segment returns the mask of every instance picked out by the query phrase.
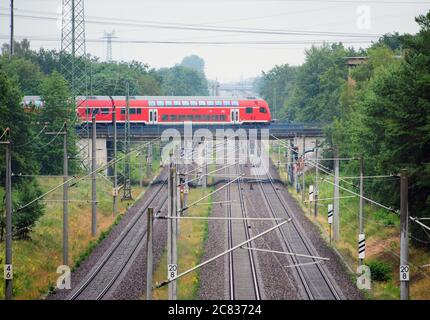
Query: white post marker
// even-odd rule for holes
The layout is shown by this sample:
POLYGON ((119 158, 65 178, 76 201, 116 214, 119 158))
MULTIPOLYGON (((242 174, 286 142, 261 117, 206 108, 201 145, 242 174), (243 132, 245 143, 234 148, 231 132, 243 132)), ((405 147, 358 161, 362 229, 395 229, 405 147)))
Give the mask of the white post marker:
POLYGON ((177 277, 178 271, 178 269, 177 264, 168 264, 168 279, 169 281, 177 277))
POLYGON ((401 265, 400 268, 400 281, 409 281, 409 265, 401 265))
POLYGON ((13 265, 11 264, 5 264, 4 267, 4 278, 5 280, 9 280, 13 279, 13 265))
POLYGON ((328 204, 328 223, 331 225, 333 222, 333 204, 328 204))
POLYGON ((311 185, 309 187, 309 201, 312 202, 314 201, 314 187, 315 186, 311 185))
POLYGON ((365 234, 359 234, 358 251, 359 259, 364 259, 365 257, 365 234))

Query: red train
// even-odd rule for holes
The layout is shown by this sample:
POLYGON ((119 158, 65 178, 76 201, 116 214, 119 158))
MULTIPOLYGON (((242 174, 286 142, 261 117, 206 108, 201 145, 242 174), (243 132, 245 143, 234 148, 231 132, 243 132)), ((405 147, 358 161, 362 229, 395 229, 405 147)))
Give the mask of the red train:
MULTIPOLYGON (((129 110, 130 122, 135 123, 141 123, 146 125, 155 124, 165 125, 166 124, 178 124, 188 121, 198 124, 245 124, 252 123, 269 124, 271 120, 270 110, 266 101, 259 99, 243 99, 228 97, 203 97, 186 96, 182 97, 176 96, 131 96, 129 99, 129 110)), ((111 99, 107 96, 90 96, 86 97, 77 97, 76 101, 77 105, 77 112, 82 122, 91 121, 91 113, 96 112, 96 121, 99 123, 112 123, 112 118, 113 108, 111 99)), ((117 122, 125 122, 126 112, 126 100, 124 96, 113 96, 113 102, 116 108, 117 122)), ((37 96, 28 96, 24 98, 24 107, 32 104, 37 107, 43 107, 43 101, 37 96)))

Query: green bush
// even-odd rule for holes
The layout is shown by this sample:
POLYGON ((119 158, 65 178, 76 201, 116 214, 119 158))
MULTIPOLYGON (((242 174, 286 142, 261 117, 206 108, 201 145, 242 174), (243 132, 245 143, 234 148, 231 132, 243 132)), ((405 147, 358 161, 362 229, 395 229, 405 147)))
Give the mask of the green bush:
POLYGON ((392 213, 390 213, 383 209, 379 209, 381 210, 376 211, 374 215, 375 220, 376 220, 381 223, 385 226, 395 226, 398 218, 392 213))
POLYGON ((391 266, 389 263, 382 261, 374 260, 367 262, 367 266, 370 268, 371 274, 371 279, 377 281, 387 281, 391 279, 391 266))

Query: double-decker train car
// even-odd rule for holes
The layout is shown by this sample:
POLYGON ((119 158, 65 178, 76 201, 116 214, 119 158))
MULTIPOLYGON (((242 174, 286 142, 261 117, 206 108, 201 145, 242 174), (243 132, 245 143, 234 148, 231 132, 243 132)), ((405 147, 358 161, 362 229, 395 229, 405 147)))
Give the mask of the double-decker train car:
MULTIPOLYGON (((269 124, 271 120, 270 110, 266 101, 254 98, 244 99, 229 97, 214 97, 204 96, 200 97, 190 96, 130 96, 128 106, 130 123, 139 123, 147 125, 159 124, 160 125, 179 124, 187 121, 195 123, 208 125, 215 124, 269 124)), ((117 123, 125 122, 127 105, 126 97, 122 96, 115 96, 111 99, 107 96, 81 96, 76 99, 78 117, 83 122, 91 122, 92 114, 96 114, 96 121, 99 124, 113 122, 113 113, 115 109, 117 123)), ((44 106, 38 97, 33 96, 31 97, 24 97, 24 105, 30 104, 44 106)))

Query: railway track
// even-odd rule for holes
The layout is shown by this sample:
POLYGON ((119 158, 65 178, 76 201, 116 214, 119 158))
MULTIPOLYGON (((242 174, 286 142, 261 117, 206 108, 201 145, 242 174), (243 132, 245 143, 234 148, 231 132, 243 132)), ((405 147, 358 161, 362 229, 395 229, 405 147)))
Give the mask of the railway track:
MULTIPOLYGON (((260 300, 261 296, 257 274, 255 260, 253 252, 246 250, 237 250, 229 253, 228 258, 229 292, 229 296, 231 300, 260 300)), ((229 218, 247 218, 246 209, 239 180, 233 184, 229 184, 226 189, 226 216, 229 218), (232 206, 233 202, 238 200, 239 206, 232 206)), ((229 219, 227 223, 227 227, 228 247, 230 248, 237 244, 250 238, 248 223, 246 220, 234 220, 229 219)), ((237 168, 233 167, 225 169, 227 176, 239 174, 237 168)), ((228 182, 232 179, 228 178, 228 182)))
MULTIPOLYGON (((296 266, 298 277, 304 289, 307 298, 311 300, 340 300, 341 298, 331 281, 326 271, 317 259, 297 256, 291 256, 293 262, 296 266), (313 262, 316 264, 307 264, 313 262)), ((317 252, 311 243, 306 237, 300 227, 293 219, 291 223, 279 228, 279 233, 282 241, 289 252, 293 253, 317 256, 317 252)), ((273 218, 292 218, 288 206, 276 187, 270 172, 260 176, 267 176, 266 182, 258 181, 259 187, 267 207, 270 213, 273 218)))
MULTIPOLYGON (((167 184, 167 174, 163 173, 161 177, 161 183, 153 192, 151 196, 137 213, 108 250, 104 254, 93 268, 88 276, 84 278, 78 286, 73 289, 67 300, 101 300, 106 298, 111 288, 116 284, 125 268, 130 263, 145 239, 147 227, 147 217, 146 212, 149 207, 153 207, 157 215, 167 202, 167 192, 161 192, 167 184)), ((153 222, 156 224, 157 220, 153 222)))

